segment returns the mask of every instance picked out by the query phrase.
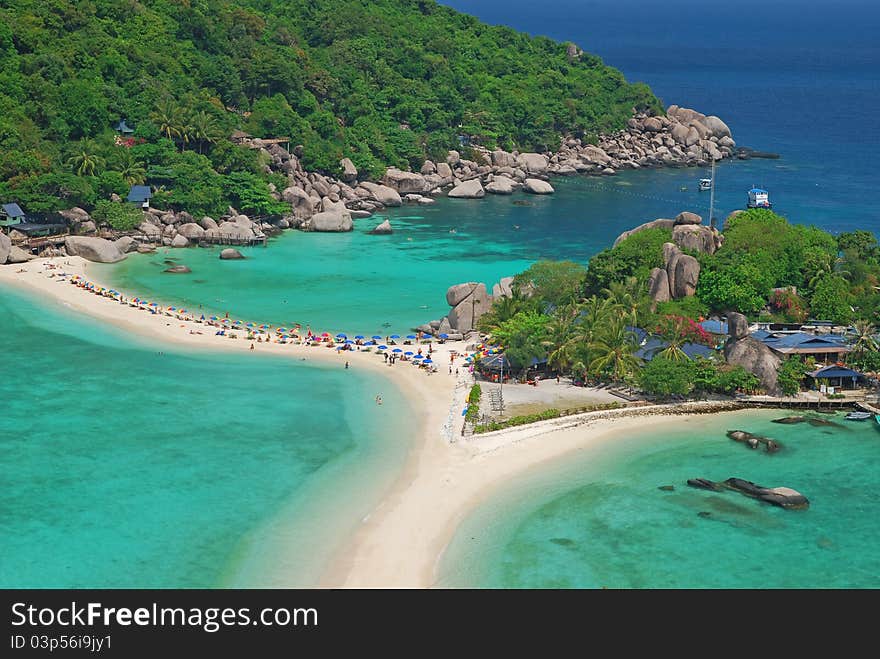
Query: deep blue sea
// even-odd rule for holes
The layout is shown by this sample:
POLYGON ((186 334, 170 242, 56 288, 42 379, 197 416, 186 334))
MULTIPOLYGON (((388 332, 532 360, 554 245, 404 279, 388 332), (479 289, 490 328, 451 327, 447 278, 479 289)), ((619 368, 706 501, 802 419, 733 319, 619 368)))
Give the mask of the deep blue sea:
POLYGON ((537 3, 526 0, 448 0, 442 3, 491 23, 574 43, 622 71, 630 81, 645 81, 665 104, 678 104, 719 116, 729 125, 739 145, 780 153, 780 161, 767 161, 743 178, 726 169, 717 177, 719 209, 739 207, 751 182, 768 188, 778 211, 797 221, 818 224, 833 231, 867 228, 877 231, 880 221, 874 190, 873 156, 880 142, 880 128, 875 115, 880 102, 880 39, 880 3, 867 0, 843 0, 831 3, 814 0, 733 0, 717 3, 694 0, 669 0, 654 3, 641 0, 553 0, 537 3))

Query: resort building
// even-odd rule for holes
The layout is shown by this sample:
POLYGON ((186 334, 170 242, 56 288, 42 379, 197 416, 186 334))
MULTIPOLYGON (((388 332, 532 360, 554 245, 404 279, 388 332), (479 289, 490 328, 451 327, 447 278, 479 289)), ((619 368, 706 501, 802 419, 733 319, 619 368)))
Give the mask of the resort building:
POLYGON ((0 227, 8 227, 18 225, 23 222, 25 218, 25 214, 17 203, 10 203, 0 206, 0 227))
POLYGON ((145 185, 132 185, 128 194, 127 199, 128 202, 138 204, 144 209, 149 209, 149 201, 152 197, 152 193, 150 187, 145 185))
POLYGON ((751 334, 754 338, 761 341, 775 353, 783 359, 791 355, 797 355, 803 359, 810 357, 814 358, 817 363, 826 364, 834 364, 843 361, 845 357, 851 350, 844 336, 831 334, 819 336, 803 332, 786 333, 782 332, 769 332, 765 330, 759 330, 751 334))
MULTIPOLYGON (((659 353, 668 347, 669 343, 657 335, 649 334, 646 330, 639 328, 630 328, 635 335, 640 347, 634 352, 635 356, 640 358, 645 361, 650 361, 659 353)), ((699 343, 687 342, 681 345, 681 349, 689 358, 693 359, 698 357, 709 358, 715 354, 715 349, 699 343)))
POLYGON ((820 390, 823 384, 827 390, 830 386, 836 389, 852 390, 858 388, 866 380, 864 375, 852 369, 836 365, 832 365, 823 367, 807 375, 811 379, 815 389, 820 390))

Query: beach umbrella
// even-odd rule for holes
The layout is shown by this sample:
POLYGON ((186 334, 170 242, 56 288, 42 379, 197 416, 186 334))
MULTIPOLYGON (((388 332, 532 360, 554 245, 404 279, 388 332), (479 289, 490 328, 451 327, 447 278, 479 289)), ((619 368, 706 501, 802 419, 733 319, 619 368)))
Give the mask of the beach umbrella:
POLYGON ((346 335, 342 333, 338 333, 336 336, 336 338, 342 338, 344 339, 348 337, 346 335))
POLYGON ((425 358, 421 355, 416 355, 412 358, 415 360, 421 360, 425 358))
POLYGON ((288 329, 279 327, 279 328, 276 329, 276 333, 283 333, 288 331, 286 330, 288 329))
POLYGON ((402 349, 398 348, 396 348, 391 351, 395 353, 399 353, 403 352, 402 349))
POLYGON ((254 327, 254 324, 250 322, 249 322, 245 324, 247 325, 246 326, 250 328, 254 327))
POLYGON ((371 338, 374 340, 379 340, 383 337, 377 335, 373 335, 371 338))
POLYGON ((418 337, 415 335, 407 335, 406 338, 409 339, 415 339, 418 337))
POLYGON ((400 338, 400 335, 394 334, 389 337, 393 339, 400 338))
POLYGON ((365 338, 363 335, 356 335, 355 337, 356 341, 357 339, 361 340, 365 338))
POLYGON ((327 332, 325 332, 320 335, 324 337, 328 337, 331 335, 327 332))
POLYGON ((371 340, 372 341, 367 341, 363 344, 366 346, 369 346, 376 345, 376 342, 371 340))
POLYGON ((415 354, 411 351, 406 351, 404 354, 407 356, 411 356, 415 354))
POLYGON ((433 363, 433 360, 430 358, 425 358, 422 363, 427 364, 433 363))
POLYGON ((378 350, 387 350, 388 348, 388 347, 384 345, 380 345, 378 348, 378 350))
POLYGON ((444 339, 448 338, 448 334, 444 333, 439 334, 440 338, 444 338, 444 339))
POLYGON ((210 316, 210 320, 214 321, 218 320, 218 317, 216 316, 210 316))
POLYGON ((354 342, 353 340, 347 339, 344 342, 344 344, 353 344, 354 342))
POLYGON ((270 326, 266 324, 261 324, 259 327, 262 329, 268 329, 270 326))

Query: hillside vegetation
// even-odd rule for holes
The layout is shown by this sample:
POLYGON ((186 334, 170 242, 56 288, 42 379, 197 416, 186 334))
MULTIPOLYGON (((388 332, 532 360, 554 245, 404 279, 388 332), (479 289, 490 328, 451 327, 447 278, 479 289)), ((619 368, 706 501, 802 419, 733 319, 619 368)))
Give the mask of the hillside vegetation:
POLYGON ((238 195, 261 195, 269 178, 255 154, 233 146, 227 139, 235 128, 260 137, 284 136, 303 146, 301 162, 306 169, 336 175, 341 157, 350 157, 362 174, 379 175, 386 166, 419 166, 425 157, 441 158, 464 134, 480 145, 527 150, 555 148, 562 133, 586 136, 622 128, 634 109, 662 109, 646 85, 626 83, 621 73, 588 54, 573 55, 566 44, 487 24, 426 0, 17 0, 0 3, 0 199, 20 201, 27 211, 40 212, 78 204, 89 209, 111 192, 124 192, 130 183, 148 181, 178 192, 170 201, 193 211, 215 211, 238 195), (137 131, 126 145, 114 144, 114 127, 121 117, 137 131))

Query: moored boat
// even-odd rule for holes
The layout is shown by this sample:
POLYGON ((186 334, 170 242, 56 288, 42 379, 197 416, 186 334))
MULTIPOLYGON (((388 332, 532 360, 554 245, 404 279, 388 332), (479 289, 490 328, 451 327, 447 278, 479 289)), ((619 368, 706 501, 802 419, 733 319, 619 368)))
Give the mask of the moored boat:
POLYGON ((770 209, 772 206, 769 200, 769 194, 766 190, 755 187, 748 191, 748 197, 747 208, 761 208, 770 209))
POLYGON ((871 418, 872 416, 871 412, 857 411, 852 411, 845 415, 845 420, 856 421, 863 421, 871 418))

